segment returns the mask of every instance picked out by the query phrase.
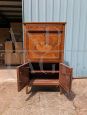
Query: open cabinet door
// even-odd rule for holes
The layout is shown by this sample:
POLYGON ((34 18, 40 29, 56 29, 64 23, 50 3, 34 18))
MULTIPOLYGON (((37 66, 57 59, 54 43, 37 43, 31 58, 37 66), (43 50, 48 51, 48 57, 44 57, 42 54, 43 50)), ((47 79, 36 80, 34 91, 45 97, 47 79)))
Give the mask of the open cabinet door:
POLYGON ((21 91, 29 82, 29 63, 26 63, 17 67, 17 79, 18 91, 21 91))
POLYGON ((60 88, 64 90, 67 94, 70 94, 71 90, 72 78, 72 68, 71 68, 68 66, 62 63, 60 63, 59 70, 60 68, 59 80, 60 88))

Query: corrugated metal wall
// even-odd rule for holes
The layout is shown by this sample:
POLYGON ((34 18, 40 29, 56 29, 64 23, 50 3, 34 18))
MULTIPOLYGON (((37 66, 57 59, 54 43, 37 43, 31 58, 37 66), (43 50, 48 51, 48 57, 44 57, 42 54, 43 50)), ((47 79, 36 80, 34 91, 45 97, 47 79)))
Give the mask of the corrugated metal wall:
POLYGON ((44 22, 50 21, 63 22, 67 22, 66 28, 65 41, 65 61, 74 68, 74 76, 80 76, 78 77, 84 76, 82 77, 87 76, 87 0, 24 0, 23 12, 24 14, 23 18, 24 22, 35 22, 39 21, 44 22))

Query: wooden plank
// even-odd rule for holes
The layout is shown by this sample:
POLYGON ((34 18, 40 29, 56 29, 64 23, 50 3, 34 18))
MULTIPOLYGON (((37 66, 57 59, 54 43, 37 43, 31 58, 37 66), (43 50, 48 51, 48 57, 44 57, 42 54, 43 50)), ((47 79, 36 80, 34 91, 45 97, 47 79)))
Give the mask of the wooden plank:
POLYGON ((65 22, 23 22, 23 24, 60 24, 61 26, 61 24, 65 25, 67 23, 65 22))
POLYGON ((12 7, 10 8, 7 7, 3 8, 5 7, 0 7, 0 11, 21 11, 22 13, 22 8, 16 7, 18 8, 14 8, 12 7))
POLYGON ((15 1, 0 1, 0 6, 2 6, 7 5, 8 7, 8 5, 11 6, 17 5, 15 6, 21 6, 22 4, 22 2, 18 1, 19 2, 15 1))
POLYGON ((15 2, 13 1, 17 2, 22 0, 2 0, 0 1, 5 1, 6 2, 8 1, 15 2))
POLYGON ((59 71, 55 70, 56 71, 52 70, 34 70, 30 72, 33 73, 59 73, 59 71))
POLYGON ((34 79, 30 81, 30 85, 37 86, 58 86, 59 84, 59 80, 52 80, 40 79, 34 79))
POLYGON ((7 4, 9 5, 0 5, 0 8, 22 8, 22 5, 18 6, 20 5, 11 5, 7 4))

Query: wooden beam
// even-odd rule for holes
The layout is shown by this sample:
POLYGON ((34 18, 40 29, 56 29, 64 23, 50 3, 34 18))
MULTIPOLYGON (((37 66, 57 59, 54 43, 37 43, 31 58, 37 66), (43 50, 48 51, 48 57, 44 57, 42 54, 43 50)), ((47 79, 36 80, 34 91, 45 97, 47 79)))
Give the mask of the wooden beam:
MULTIPOLYGON (((9 22, 22 22, 22 19, 20 18, 16 18, 12 19, 9 19, 9 22)), ((4 21, 3 23, 1 19, 0 18, 0 26, 2 24, 3 25, 5 24, 8 25, 10 24, 4 21)))
POLYGON ((21 6, 16 5, 12 5, 12 6, 8 4, 9 5, 0 5, 0 8, 22 8, 22 4, 21 6))
POLYGON ((10 19, 17 18, 22 18, 22 16, 8 16, 7 18, 9 19, 10 17, 10 19))
POLYGON ((6 6, 10 5, 11 6, 17 5, 15 6, 21 6, 22 4, 22 2, 18 1, 0 1, 0 6, 8 5, 6 6))
POLYGON ((19 1, 23 1, 21 0, 0 0, 1 1, 12 1, 10 2, 19 1))
POLYGON ((14 7, 16 8, 12 7, 11 8, 9 7, 0 7, 0 11, 22 11, 22 7, 20 8, 18 8, 14 7))
POLYGON ((6 16, 13 15, 19 16, 22 15, 22 12, 4 12, 2 13, 6 16))
POLYGON ((11 10, 5 9, 7 10, 1 10, 0 8, 0 12, 7 13, 11 12, 12 13, 22 13, 22 9, 20 10, 11 10))

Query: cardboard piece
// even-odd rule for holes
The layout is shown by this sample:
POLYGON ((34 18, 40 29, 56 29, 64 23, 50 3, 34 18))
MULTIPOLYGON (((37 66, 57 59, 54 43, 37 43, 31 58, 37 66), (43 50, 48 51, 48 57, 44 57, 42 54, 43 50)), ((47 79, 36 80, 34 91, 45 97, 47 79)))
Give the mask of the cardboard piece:
POLYGON ((15 42, 15 52, 22 52, 23 50, 22 46, 22 42, 15 42))
POLYGON ((13 52, 13 48, 12 41, 6 41, 5 44, 5 52, 8 53, 12 53, 13 52))

